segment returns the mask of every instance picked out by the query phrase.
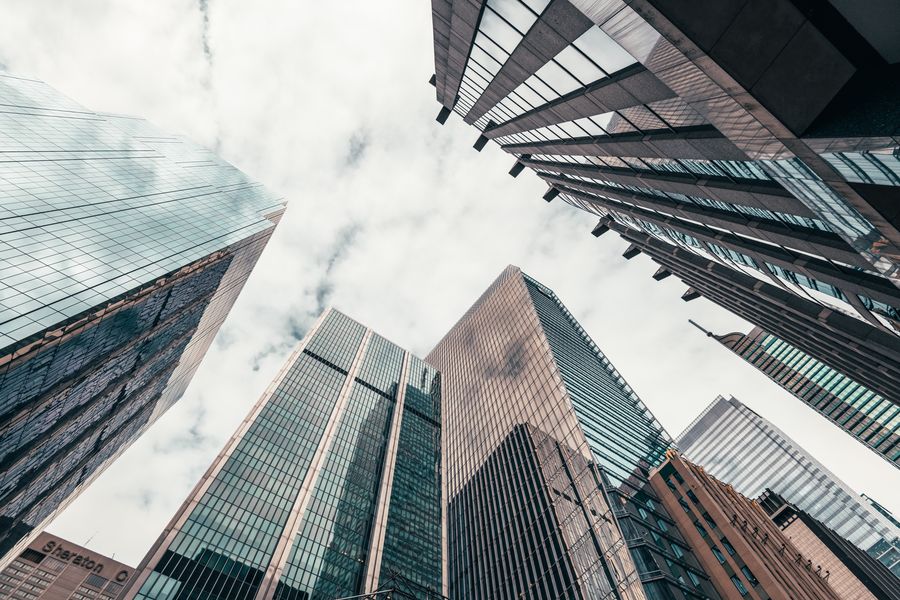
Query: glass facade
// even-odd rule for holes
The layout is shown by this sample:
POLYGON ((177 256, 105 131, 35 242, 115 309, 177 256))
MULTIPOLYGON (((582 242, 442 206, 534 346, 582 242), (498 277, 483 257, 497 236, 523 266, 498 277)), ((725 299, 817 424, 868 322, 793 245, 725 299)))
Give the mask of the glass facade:
POLYGON ((770 377, 774 381, 895 466, 900 467, 900 406, 844 375, 785 341, 756 327, 747 334, 735 333, 716 337, 720 342, 770 377))
POLYGON ((398 443, 383 549, 379 587, 388 585, 390 578, 397 573, 418 585, 433 590, 442 590, 442 547, 435 540, 442 540, 441 414, 440 376, 436 370, 417 357, 410 356, 398 443))
MULTIPOLYGON (((526 160, 534 155, 557 155, 559 162, 583 162, 605 168, 623 169, 634 178, 662 170, 693 183, 704 176, 723 177, 721 189, 743 179, 767 182, 757 190, 767 195, 791 197, 794 210, 785 212, 794 225, 784 229, 798 239, 792 248, 803 252, 802 221, 812 217, 850 252, 859 254, 868 270, 897 282, 896 217, 880 198, 900 183, 895 134, 878 105, 856 106, 846 98, 840 108, 821 116, 827 121, 844 111, 880 124, 863 135, 852 135, 848 129, 822 138, 798 136, 817 113, 849 82, 833 69, 819 75, 824 86, 814 100, 804 87, 780 96, 784 111, 773 109, 774 99, 734 73, 748 69, 746 59, 730 65, 733 56, 710 52, 698 38, 718 39, 730 25, 731 40, 743 38, 748 47, 766 39, 766 51, 784 46, 785 40, 769 30, 754 30, 755 21, 732 14, 713 24, 700 12, 676 5, 659 9, 674 25, 662 32, 622 0, 598 5, 587 0, 572 2, 576 9, 563 13, 553 2, 522 0, 486 1, 478 13, 447 1, 445 9, 434 13, 436 77, 441 81, 437 99, 500 144, 509 153, 526 160), (794 132, 805 146, 790 147, 785 137, 799 114, 810 113, 794 132), (688 40, 701 46, 714 61, 695 62, 688 40), (759 111, 774 110, 763 119, 740 102, 751 96, 759 111), (453 33, 470 44, 459 44, 453 33)), ((863 53, 848 52, 847 37, 867 44, 849 23, 844 31, 815 22, 817 35, 838 40, 829 48, 852 68, 871 68, 872 60, 861 60, 863 53)), ((803 77, 804 63, 793 63, 774 74, 788 90, 803 77)), ((609 205, 609 199, 599 195, 598 202, 609 205)), ((623 212, 614 206, 613 218, 623 212)), ((664 192, 668 185, 653 185, 664 192)))
POLYGON ((851 75, 880 63, 866 36, 840 17, 802 15, 790 0, 774 0, 792 23, 779 33, 764 26, 770 17, 763 5, 734 6, 717 17, 687 2, 655 6, 656 20, 623 0, 555 2, 516 0, 473 2, 437 1, 433 8, 435 83, 441 123, 453 111, 480 131, 476 149, 492 139, 516 161, 510 175, 529 167, 550 186, 545 199, 556 198, 602 218, 595 234, 612 229, 633 243, 637 236, 666 244, 655 254, 692 254, 728 271, 703 287, 696 283, 710 271, 695 264, 662 265, 690 285, 694 298, 700 294, 785 339, 791 326, 808 338, 790 342, 842 373, 871 372, 870 389, 890 399, 900 384, 900 221, 895 207, 900 179, 900 153, 889 102, 867 102, 871 90, 853 89, 860 79, 851 75), (839 335, 854 338, 842 347, 857 348, 878 337, 887 349, 870 356, 824 348, 792 309, 800 299, 804 316, 826 310, 856 319, 830 325, 839 335), (720 280, 746 276, 769 284, 783 311, 764 306, 766 301, 720 280), (784 325, 777 332, 750 309, 758 308, 784 325), (822 88, 798 85, 814 75, 822 88), (770 77, 764 91, 756 87, 765 70, 770 77), (808 37, 796 38, 801 23, 809 28, 808 37), (830 129, 822 124, 834 120, 849 126, 830 129), (870 124, 865 133, 851 132, 861 122, 870 124), (791 53, 779 54, 792 39, 791 53), (711 48, 718 41, 731 50, 711 48))
POLYGON ((770 489, 878 559, 896 574, 900 576, 900 528, 866 503, 863 499, 778 429, 734 398, 727 399, 719 397, 677 439, 677 444, 683 453, 717 479, 731 485, 740 493, 752 498, 758 497, 770 489))
POLYGON ((433 368, 339 312, 330 310, 320 319, 219 457, 139 568, 140 574, 128 597, 170 600, 196 598, 237 600, 270 597, 282 600, 339 598, 373 591, 396 575, 419 586, 422 599, 442 591, 441 519, 440 376, 433 368))
POLYGON ((426 358, 441 370, 444 380, 446 457, 448 497, 449 596, 462 599, 536 597, 569 598, 718 598, 676 526, 647 484, 648 469, 662 459, 671 441, 639 399, 552 291, 512 266, 508 267, 426 358))
POLYGON ((0 564, 9 559, 92 479, 181 396, 260 255, 284 209, 284 202, 207 150, 156 129, 144 120, 90 112, 41 82, 0 73, 0 403, 0 564))

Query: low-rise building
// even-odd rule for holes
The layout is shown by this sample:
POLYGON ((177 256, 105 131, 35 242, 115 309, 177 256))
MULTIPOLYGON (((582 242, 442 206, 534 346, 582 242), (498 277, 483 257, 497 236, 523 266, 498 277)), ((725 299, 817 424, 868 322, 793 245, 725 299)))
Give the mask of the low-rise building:
POLYGON ((760 504, 800 553, 807 557, 810 566, 824 574, 824 578, 840 597, 846 600, 900 600, 900 580, 880 562, 845 539, 823 524, 770 490, 766 490, 759 500, 760 504))
POLYGON ((21 600, 116 600, 134 571, 132 567, 43 531, 0 573, 0 597, 21 600))
POLYGON ((703 468, 690 462, 674 450, 670 450, 664 462, 651 473, 650 481, 668 512, 677 523, 701 564, 722 598, 740 600, 746 598, 761 600, 792 598, 796 600, 816 600, 841 598, 810 563, 810 559, 800 553, 756 501, 749 499, 705 472, 703 468))

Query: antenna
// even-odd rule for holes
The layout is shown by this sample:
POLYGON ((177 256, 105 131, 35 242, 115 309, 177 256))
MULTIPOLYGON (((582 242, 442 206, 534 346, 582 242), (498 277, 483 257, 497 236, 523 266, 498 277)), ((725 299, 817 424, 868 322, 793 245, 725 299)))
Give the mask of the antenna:
POLYGON ((691 324, 701 331, 706 334, 707 337, 713 337, 714 334, 704 328, 696 322, 691 319, 688 319, 689 323, 691 324))

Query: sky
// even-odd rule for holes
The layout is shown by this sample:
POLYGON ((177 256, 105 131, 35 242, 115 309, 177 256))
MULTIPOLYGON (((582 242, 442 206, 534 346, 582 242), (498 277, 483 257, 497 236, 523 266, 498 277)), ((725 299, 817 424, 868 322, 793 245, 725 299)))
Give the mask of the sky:
POLYGON ((557 200, 548 204, 540 198, 547 187, 527 170, 515 179, 507 174, 514 160, 491 142, 480 154, 471 147, 479 134, 454 114, 444 127, 434 121, 440 107, 428 80, 434 71, 430 3, 419 0, 300 2, 293 0, 78 0, 0 0, 0 67, 16 74, 41 79, 90 109, 141 116, 208 147, 289 201, 288 210, 184 397, 49 526, 50 532, 136 566, 315 318, 329 304, 423 357, 507 265, 514 264, 553 289, 673 437, 718 395, 733 395, 781 428, 858 492, 869 494, 899 515, 898 471, 688 323, 689 318, 720 334, 752 326, 702 298, 685 304, 680 298, 686 287, 673 276, 658 283, 650 277, 657 267, 642 254, 629 261, 621 257, 628 244, 610 232, 597 239, 589 234, 597 219, 557 200))

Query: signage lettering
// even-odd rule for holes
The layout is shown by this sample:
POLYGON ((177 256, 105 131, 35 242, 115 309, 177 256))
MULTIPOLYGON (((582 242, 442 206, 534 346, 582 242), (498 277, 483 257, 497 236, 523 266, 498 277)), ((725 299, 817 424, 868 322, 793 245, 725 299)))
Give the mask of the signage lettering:
MULTIPOLYGON (((89 556, 80 555, 77 551, 70 551, 66 549, 59 543, 55 541, 50 541, 42 547, 42 551, 56 558, 84 568, 98 574, 102 572, 104 565, 96 561, 89 556)), ((119 575, 125 572, 125 578, 127 578, 127 572, 122 571, 119 575)))

